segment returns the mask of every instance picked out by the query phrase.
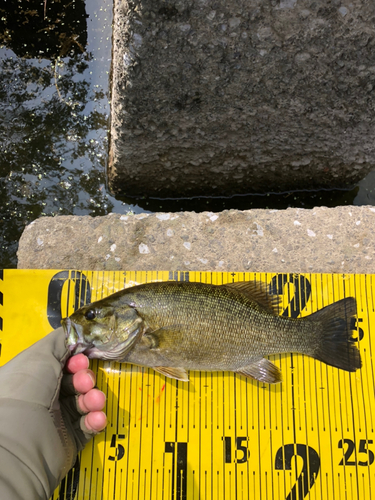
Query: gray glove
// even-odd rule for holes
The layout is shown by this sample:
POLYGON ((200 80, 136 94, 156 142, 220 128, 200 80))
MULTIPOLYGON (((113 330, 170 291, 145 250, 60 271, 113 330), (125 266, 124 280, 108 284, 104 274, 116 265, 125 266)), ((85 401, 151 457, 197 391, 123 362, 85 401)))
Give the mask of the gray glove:
POLYGON ((0 498, 10 500, 24 500, 49 499, 55 489, 74 464, 78 453, 90 439, 92 435, 84 425, 84 418, 77 408, 77 397, 72 384, 72 375, 64 374, 62 370, 69 355, 65 342, 65 335, 62 327, 54 331, 18 355, 0 369, 0 498))

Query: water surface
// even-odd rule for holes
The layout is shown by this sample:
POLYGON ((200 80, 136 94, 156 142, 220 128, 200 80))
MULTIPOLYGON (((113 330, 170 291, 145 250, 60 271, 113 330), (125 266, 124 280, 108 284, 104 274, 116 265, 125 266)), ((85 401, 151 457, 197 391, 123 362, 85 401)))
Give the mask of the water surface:
POLYGON ((25 226, 40 216, 77 215, 99 216, 114 213, 169 211, 220 211, 225 209, 278 208, 297 207, 310 208, 320 205, 333 206, 355 204, 375 204, 375 172, 371 172, 366 179, 348 191, 294 192, 239 196, 226 198, 158 199, 115 199, 107 189, 106 182, 110 103, 109 81, 110 77, 112 21, 112 3, 108 0, 92 0, 86 4, 78 0, 58 3, 21 0, 7 5, 7 9, 0 9, 0 74, 0 102, 2 112, 0 116, 0 241, 1 247, 0 268, 17 267, 16 253, 19 239, 25 226))

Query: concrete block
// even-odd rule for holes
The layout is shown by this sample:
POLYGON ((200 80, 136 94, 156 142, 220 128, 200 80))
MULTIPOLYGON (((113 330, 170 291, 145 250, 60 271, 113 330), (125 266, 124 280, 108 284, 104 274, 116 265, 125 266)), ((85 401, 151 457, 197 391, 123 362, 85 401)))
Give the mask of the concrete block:
POLYGON ((127 215, 112 214, 103 217, 75 216, 43 217, 27 226, 21 237, 18 253, 18 268, 105 270, 166 270, 237 271, 359 273, 375 273, 375 208, 366 206, 360 207, 349 206, 333 208, 318 207, 312 210, 297 209, 273 210, 226 211, 219 213, 204 212, 197 214, 192 212, 127 215))
POLYGON ((375 76, 375 9, 373 0, 271 0, 267 2, 256 0, 114 0, 113 66, 111 142, 109 169, 110 186, 113 190, 131 195, 168 196, 214 195, 353 185, 375 167, 375 123, 374 100, 375 76))

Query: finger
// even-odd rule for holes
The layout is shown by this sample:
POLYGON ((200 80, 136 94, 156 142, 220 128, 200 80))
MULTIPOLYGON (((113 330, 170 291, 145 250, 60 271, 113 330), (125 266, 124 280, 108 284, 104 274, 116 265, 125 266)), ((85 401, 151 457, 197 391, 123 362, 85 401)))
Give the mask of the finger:
POLYGON ((81 370, 88 369, 89 367, 89 361, 88 357, 81 353, 80 354, 73 356, 67 360, 65 367, 67 372, 69 373, 73 373, 73 374, 81 370))
POLYGON ((73 384, 75 391, 81 394, 85 394, 86 393, 95 387, 96 382, 96 378, 94 373, 89 369, 79 371, 73 375, 73 384))
POLYGON ((101 431, 106 427, 107 423, 107 418, 105 413, 101 411, 89 412, 86 416, 81 418, 81 423, 80 421, 81 428, 85 434, 93 434, 97 433, 101 431))
POLYGON ((80 412, 85 413, 102 410, 105 406, 106 398, 105 394, 101 391, 97 389, 93 389, 85 394, 81 394, 78 398, 78 407, 80 412))
POLYGON ((78 393, 86 393, 90 390, 95 386, 95 376, 93 372, 88 369, 84 369, 86 370, 81 370, 73 375, 71 374, 65 374, 62 378, 60 395, 64 397, 75 395, 78 393))

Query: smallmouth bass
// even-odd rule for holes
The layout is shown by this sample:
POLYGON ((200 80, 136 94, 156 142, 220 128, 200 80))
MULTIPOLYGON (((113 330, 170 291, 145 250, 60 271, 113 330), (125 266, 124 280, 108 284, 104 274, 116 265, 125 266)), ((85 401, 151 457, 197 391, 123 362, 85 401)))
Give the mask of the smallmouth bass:
POLYGON ((278 312, 280 299, 268 293, 267 284, 255 281, 230 283, 223 285, 214 285, 195 282, 171 282, 147 283, 122 290, 94 303, 84 306, 62 321, 70 350, 74 355, 82 351, 90 358, 106 359, 149 367, 169 377, 188 382, 187 370, 214 371, 232 371, 263 382, 274 383, 282 381, 280 370, 263 356, 294 352, 308 355, 329 365, 351 372, 361 368, 360 352, 351 340, 351 318, 356 315, 356 300, 352 297, 344 298, 306 317, 296 319, 279 316, 278 312))

